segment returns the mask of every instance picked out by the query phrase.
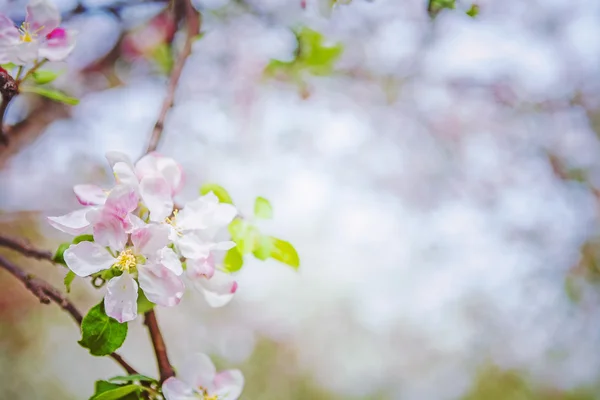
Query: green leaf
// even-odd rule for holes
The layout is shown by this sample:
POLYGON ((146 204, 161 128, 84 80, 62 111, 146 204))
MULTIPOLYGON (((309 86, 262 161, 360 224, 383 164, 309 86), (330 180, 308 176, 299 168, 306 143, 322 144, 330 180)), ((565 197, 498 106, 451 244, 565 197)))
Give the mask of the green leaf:
MULTIPOLYGON (((98 393, 93 396, 90 400, 114 400, 123 399, 127 396, 135 392, 139 393, 141 388, 140 386, 133 384, 121 386, 98 393)), ((131 397, 136 399, 137 397, 131 397)))
POLYGON ((55 262, 62 264, 66 266, 66 263, 64 259, 64 252, 70 247, 71 243, 70 242, 66 242, 61 244, 60 244, 55 253, 52 259, 55 262))
POLYGON ((94 242, 94 238, 93 235, 89 234, 84 234, 75 237, 72 242, 73 244, 77 244, 82 242, 85 241, 94 242))
POLYGON ((300 268, 299 267, 299 257, 294 247, 288 242, 274 237, 269 237, 273 243, 273 247, 271 253, 271 257, 296 269, 300 268))
POLYGON ((273 215, 272 207, 269 201, 265 198, 261 197, 257 197, 255 201, 254 209, 254 213, 257 218, 271 219, 273 215))
POLYGON ((53 89, 36 86, 21 86, 19 91, 23 92, 34 93, 51 99, 60 102, 71 105, 76 105, 80 102, 78 99, 71 97, 59 91, 53 89))
POLYGON ((17 67, 16 66, 14 63, 8 63, 4 64, 1 64, 0 67, 8 71, 10 71, 17 67))
POLYGON ((140 374, 131 374, 133 375, 123 376, 116 376, 109 379, 110 382, 138 382, 136 381, 143 382, 152 382, 156 381, 156 379, 140 374))
POLYGON ((138 313, 141 314, 151 310, 155 305, 156 304, 147 299, 142 289, 138 287, 137 309, 138 313))
POLYGON ((455 9, 455 0, 429 0, 428 4, 427 11, 431 19, 436 18, 439 13, 444 9, 455 9))
POLYGON ((212 191, 217 197, 221 203, 234 204, 230 196, 226 190, 221 186, 217 184, 213 183, 207 183, 201 186, 200 193, 201 195, 205 195, 212 191))
POLYGON ((232 247, 234 248, 229 249, 226 254, 224 258, 224 267, 225 271, 230 273, 238 271, 242 268, 243 264, 243 258, 240 253, 237 249, 237 247, 232 247))
POLYGON ((83 319, 81 327, 82 334, 82 338, 78 343, 83 347, 88 349, 92 355, 99 356, 107 355, 112 353, 122 345, 127 335, 128 325, 125 323, 121 324, 116 320, 106 315, 104 308, 104 303, 100 302, 99 304, 91 308, 87 315, 83 319))
POLYGON ((246 221, 236 217, 229 225, 229 231, 232 237, 232 240, 236 243, 238 251, 243 255, 252 252, 254 249, 256 240, 260 237, 260 233, 257 228, 246 221))
POLYGON ((476 4, 472 4, 468 11, 465 13, 469 16, 473 18, 475 18, 479 13, 479 6, 476 4))
POLYGON ((60 73, 54 71, 46 70, 38 70, 34 72, 33 72, 32 76, 35 82, 39 85, 43 85, 51 82, 55 80, 60 74, 60 73))
POLYGON ((162 43, 153 50, 151 57, 156 63, 162 73, 166 74, 170 73, 174 63, 171 47, 166 43, 162 43))
POLYGON ((274 244, 270 236, 260 235, 260 237, 256 240, 254 249, 253 254, 256 258, 263 261, 269 258, 273 249, 274 244))
POLYGON ((64 283, 67 293, 70 293, 71 285, 76 276, 76 275, 73 271, 69 270, 64 279, 64 283))

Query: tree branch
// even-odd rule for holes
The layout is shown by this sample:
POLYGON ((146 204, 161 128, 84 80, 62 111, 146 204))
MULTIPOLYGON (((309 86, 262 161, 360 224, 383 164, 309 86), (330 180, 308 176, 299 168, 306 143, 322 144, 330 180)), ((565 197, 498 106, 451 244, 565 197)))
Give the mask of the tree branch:
POLYGON ((0 106, 0 142, 6 146, 8 145, 8 138, 4 130, 4 116, 9 104, 12 99, 18 92, 18 83, 10 75, 6 70, 0 67, 0 94, 2 99, 2 103, 0 106))
POLYGON ((151 310, 145 313, 145 324, 148 328, 157 360, 160 376, 161 383, 171 377, 175 376, 174 371, 169 361, 164 340, 160 330, 158 324, 154 310, 151 310))
MULTIPOLYGON (((3 257, 0 256, 0 266, 22 282, 29 291, 38 298, 41 303, 46 304, 55 303, 70 315, 80 326, 83 318, 82 315, 73 303, 69 300, 57 289, 44 280, 27 273, 20 268, 3 257)), ((132 367, 117 353, 112 353, 110 356, 130 374, 137 374, 138 372, 132 367)))
POLYGON ((165 120, 168 112, 173 105, 176 91, 187 57, 191 54, 192 46, 196 36, 200 33, 200 15, 193 7, 190 0, 178 0, 183 2, 185 7, 185 13, 187 29, 185 43, 172 69, 167 89, 167 94, 164 100, 157 120, 154 126, 146 152, 147 153, 155 151, 161 138, 163 132, 165 120))
POLYGON ((40 250, 34 247, 30 244, 22 240, 13 238, 7 237, 0 235, 0 247, 5 247, 18 252, 24 255, 24 256, 34 258, 40 260, 46 260, 50 261, 54 263, 53 254, 49 251, 40 250))

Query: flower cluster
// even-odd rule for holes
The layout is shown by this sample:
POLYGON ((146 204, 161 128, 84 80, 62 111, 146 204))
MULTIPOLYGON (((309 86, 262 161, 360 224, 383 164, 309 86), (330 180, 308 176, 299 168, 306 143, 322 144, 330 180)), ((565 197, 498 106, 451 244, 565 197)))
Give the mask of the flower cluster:
POLYGON ((185 286, 182 277, 185 269, 187 277, 204 295, 208 303, 214 307, 223 306, 231 300, 237 288, 237 284, 233 277, 215 266, 215 252, 229 249, 235 246, 235 242, 217 240, 219 232, 234 219, 237 213, 233 205, 220 203, 212 192, 193 200, 180 209, 175 207, 174 198, 182 188, 183 174, 181 166, 172 159, 153 153, 146 155, 134 165, 124 153, 111 152, 106 155, 118 183, 108 191, 94 185, 76 185, 73 190, 84 208, 59 217, 48 217, 50 225, 71 235, 93 234, 93 241, 83 241, 71 245, 64 253, 64 259, 68 268, 80 277, 99 276, 108 280, 104 302, 106 314, 121 322, 133 320, 137 315, 138 287, 142 290, 147 299, 158 305, 170 307, 178 304, 183 296, 185 286))
POLYGON ((61 20, 60 13, 54 4, 46 0, 31 0, 27 8, 26 21, 18 28, 11 19, 0 13, 0 63, 4 64, 10 62, 20 66, 43 59, 47 59, 51 61, 59 61, 65 59, 74 48, 75 40, 73 32, 63 28, 59 27, 61 20))

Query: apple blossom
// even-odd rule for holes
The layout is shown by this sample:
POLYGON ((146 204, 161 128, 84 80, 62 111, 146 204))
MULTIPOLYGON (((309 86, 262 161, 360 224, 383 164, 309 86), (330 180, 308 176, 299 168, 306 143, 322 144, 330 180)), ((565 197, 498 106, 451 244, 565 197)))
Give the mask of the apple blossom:
POLYGON ((244 384, 244 378, 240 370, 235 369, 222 371, 217 373, 215 366, 207 355, 199 353, 191 356, 185 361, 180 375, 182 379, 172 377, 168 379, 163 383, 162 388, 163 394, 166 400, 191 400, 195 399, 210 400, 234 400, 238 399, 242 392, 244 384))
MULTIPOLYGON (((179 277, 183 272, 182 266, 178 256, 169 247, 168 230, 163 225, 153 224, 148 224, 140 228, 136 228, 130 235, 133 246, 120 248, 118 255, 114 255, 98 243, 85 241, 70 246, 64 253, 64 258, 67 265, 77 276, 85 277, 112 268, 122 275, 111 278, 107 285, 107 292, 104 299, 106 314, 121 322, 129 321, 135 319, 137 312, 138 283, 148 299, 158 305, 170 307, 178 304, 183 295, 184 285, 179 277)), ((122 235, 116 231, 107 231, 107 235, 113 234, 122 235)))
POLYGON ((150 214, 150 221, 162 221, 172 214, 174 206, 173 197, 180 191, 183 183, 183 174, 181 166, 172 159, 161 155, 155 152, 145 155, 134 165, 126 154, 112 151, 106 155, 117 181, 123 184, 129 185, 134 188, 139 194, 150 214))
POLYGON ((0 14, 0 63, 11 62, 18 65, 24 65, 40 59, 47 59, 51 61, 59 61, 65 59, 74 48, 75 40, 73 32, 60 27, 61 18, 57 7, 48 0, 31 0, 27 8, 27 13, 25 21, 18 29, 14 22, 5 15, 0 14))
POLYGON ((237 282, 233 279, 232 275, 221 270, 215 267, 215 262, 212 254, 203 259, 187 259, 187 276, 193 284, 196 289, 203 293, 205 299, 211 307, 221 307, 230 302, 238 288, 237 282))

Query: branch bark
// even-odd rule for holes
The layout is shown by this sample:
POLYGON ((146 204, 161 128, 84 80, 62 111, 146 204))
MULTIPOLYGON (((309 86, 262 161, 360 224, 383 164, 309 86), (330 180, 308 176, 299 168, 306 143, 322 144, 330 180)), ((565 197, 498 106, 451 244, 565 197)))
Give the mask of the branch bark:
MULTIPOLYGON (((26 288, 44 304, 48 304, 54 302, 70 315, 80 326, 83 318, 82 315, 73 303, 69 300, 57 289, 44 280, 27 273, 19 267, 6 259, 0 256, 0 267, 7 271, 23 283, 26 288)), ((117 353, 113 353, 109 356, 114 359, 129 374, 137 374, 138 372, 132 367, 117 353)))
POLYGON ((158 118, 154 126, 146 152, 147 153, 155 151, 161 138, 163 131, 166 117, 168 112, 173 105, 176 91, 186 60, 191 53, 192 47, 195 37, 199 34, 201 21, 200 15, 193 7, 190 0, 179 0, 184 2, 186 23, 187 27, 185 43, 172 69, 167 89, 167 93, 160 110, 158 118))
POLYGON ((158 324, 154 310, 151 310, 145 313, 145 324, 148 328, 154 350, 157 360, 160 376, 160 383, 164 382, 168 378, 175 376, 175 373, 168 358, 166 347, 163 337, 158 324))
POLYGON ((22 254, 27 257, 34 258, 40 260, 47 260, 54 263, 53 259, 53 255, 50 251, 40 250, 34 247, 30 244, 24 240, 7 237, 0 235, 0 247, 5 247, 18 252, 22 254))

